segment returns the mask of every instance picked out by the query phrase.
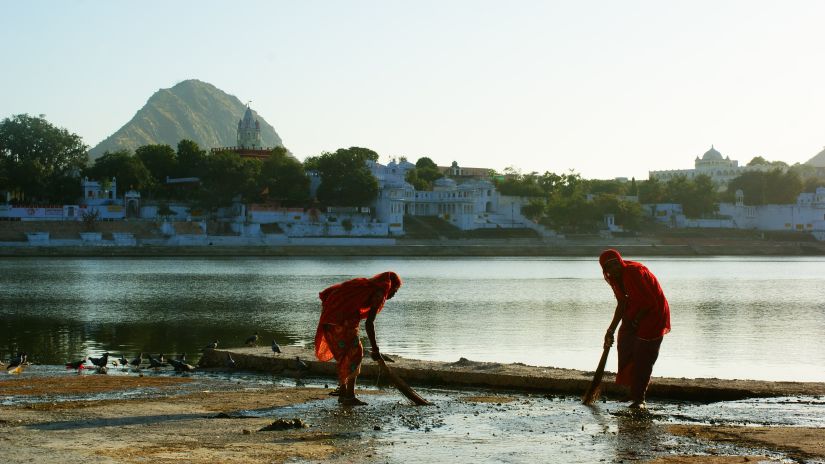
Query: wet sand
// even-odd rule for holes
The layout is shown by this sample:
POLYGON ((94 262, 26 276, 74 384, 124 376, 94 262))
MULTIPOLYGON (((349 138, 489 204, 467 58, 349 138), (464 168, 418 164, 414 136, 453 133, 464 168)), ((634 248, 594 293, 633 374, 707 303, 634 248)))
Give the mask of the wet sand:
POLYGON ((0 439, 4 449, 4 462, 118 463, 315 462, 599 462, 714 463, 751 462, 825 462, 825 429, 808 427, 709 425, 702 423, 669 423, 690 416, 700 421, 726 414, 723 410, 701 411, 686 404, 652 405, 651 415, 630 415, 622 403, 601 402, 594 407, 583 407, 576 397, 499 391, 420 390, 435 406, 413 407, 391 388, 369 386, 359 394, 371 404, 356 408, 342 408, 318 380, 306 387, 289 386, 295 380, 251 376, 239 373, 199 374, 183 377, 148 372, 142 377, 129 372, 119 375, 39 375, 35 372, 0 380, 0 439), (307 423, 305 428, 266 432, 258 430, 276 420, 298 418, 307 423))

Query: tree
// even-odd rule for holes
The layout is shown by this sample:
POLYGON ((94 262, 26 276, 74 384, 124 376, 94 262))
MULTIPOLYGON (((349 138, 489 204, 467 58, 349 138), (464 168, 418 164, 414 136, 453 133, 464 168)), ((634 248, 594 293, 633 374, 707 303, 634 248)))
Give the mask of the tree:
POLYGON ((378 193, 378 183, 366 164, 366 160, 377 160, 378 154, 371 150, 357 147, 352 147, 348 149, 340 149, 333 153, 324 153, 317 157, 309 158, 304 166, 313 166, 322 179, 317 191, 317 197, 320 202, 327 205, 344 206, 366 206, 374 201, 378 193))
POLYGON ((748 164, 747 162, 747 166, 749 166, 768 165, 769 163, 764 157, 760 156, 755 156, 748 164))
POLYGON ((428 157, 420 157, 415 164, 417 168, 407 171, 406 180, 417 190, 432 190, 432 186, 434 181, 444 176, 435 163, 428 157))
POLYGON ((545 212, 546 205, 544 200, 539 198, 531 198, 528 203, 521 208, 522 214, 535 222, 538 222, 545 212))
POLYGON ((222 151, 209 156, 202 181, 203 185, 201 202, 206 208, 211 208, 231 205, 235 197, 240 195, 241 201, 257 201, 260 197, 261 188, 258 181, 263 163, 257 159, 245 159, 236 153, 228 151, 222 151))
POLYGON ((87 152, 88 148, 79 136, 54 126, 42 117, 33 117, 26 114, 21 114, 4 119, 0 124, 0 169, 7 181, 8 190, 17 192, 25 199, 34 200, 38 199, 56 201, 62 201, 78 197, 79 190, 78 180, 81 170, 87 166, 89 160, 87 152))
POLYGON ((284 205, 291 206, 301 205, 305 203, 309 196, 310 181, 305 172, 302 164, 290 156, 284 147, 280 146, 274 148, 270 157, 263 162, 261 169, 261 177, 258 183, 268 192, 266 197, 281 201, 284 205))
POLYGON ((135 156, 139 158, 154 178, 156 185, 160 186, 165 184, 167 177, 174 177, 178 169, 178 163, 176 154, 171 146, 163 144, 157 144, 155 145, 147 145, 139 147, 135 151, 135 156))
POLYGON ((87 169, 85 173, 88 177, 102 181, 115 177, 117 181, 119 190, 124 191, 128 189, 134 189, 140 191, 144 191, 153 188, 155 181, 140 159, 136 157, 126 150, 120 150, 112 153, 107 152, 96 160, 93 166, 87 169))
POLYGON ((523 174, 517 169, 513 167, 507 167, 505 170, 505 176, 504 180, 497 182, 497 188, 502 195, 525 197, 544 197, 546 194, 538 182, 539 177, 537 172, 532 172, 528 174, 523 174))
POLYGON ((180 177, 199 177, 203 175, 207 161, 207 155, 205 151, 200 148, 196 142, 186 139, 182 139, 177 146, 177 165, 178 169, 176 175, 180 177))
POLYGON ((744 203, 750 205, 781 204, 794 203, 799 195, 803 190, 804 185, 798 173, 791 169, 783 173, 781 169, 776 169, 768 172, 746 172, 730 181, 727 190, 726 197, 729 201, 734 197, 736 190, 742 190, 744 195, 744 203))
POLYGON ((664 184, 654 177, 647 180, 640 182, 638 186, 638 190, 639 202, 645 204, 663 203, 665 200, 664 184))

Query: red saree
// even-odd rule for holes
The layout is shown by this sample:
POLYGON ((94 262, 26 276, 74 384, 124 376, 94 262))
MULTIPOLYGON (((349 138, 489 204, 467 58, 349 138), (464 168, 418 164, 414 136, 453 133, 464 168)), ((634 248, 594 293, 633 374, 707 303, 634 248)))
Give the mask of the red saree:
POLYGON ((315 342, 315 353, 317 358, 323 362, 334 358, 338 364, 339 383, 343 384, 360 373, 361 360, 363 356, 363 348, 358 335, 360 321, 367 318, 373 304, 378 303, 378 313, 382 310, 387 297, 401 286, 401 279, 393 272, 385 272, 370 278, 356 278, 332 286, 319 293, 322 304, 322 311, 316 333, 315 342))
POLYGON ((605 278, 611 286, 618 301, 625 303, 621 326, 619 330, 617 343, 618 359, 618 372, 616 378, 616 383, 630 386, 634 402, 643 402, 645 393, 650 381, 653 366, 658 358, 659 348, 664 335, 671 331, 669 304, 657 279, 646 266, 634 261, 626 261, 614 250, 608 250, 599 258, 602 265, 608 260, 617 259, 623 267, 621 283, 615 282, 605 273, 605 278), (638 328, 634 327, 632 323, 640 313, 644 312, 638 320, 638 328))

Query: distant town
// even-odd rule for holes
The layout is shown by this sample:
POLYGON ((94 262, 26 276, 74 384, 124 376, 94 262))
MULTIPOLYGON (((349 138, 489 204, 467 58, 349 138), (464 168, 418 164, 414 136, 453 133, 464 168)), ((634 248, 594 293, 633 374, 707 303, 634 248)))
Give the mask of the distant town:
POLYGON ((133 149, 107 150, 91 162, 88 149, 79 136, 52 125, 43 116, 15 115, 0 122, 0 242, 5 246, 135 246, 143 244, 190 246, 219 245, 360 244, 393 244, 398 239, 527 239, 558 242, 574 236, 631 237, 673 230, 761 231, 796 234, 800 239, 825 240, 825 150, 805 164, 790 165, 757 157, 740 164, 712 145, 693 160, 693 168, 650 172, 648 179, 585 179, 575 172, 524 173, 513 167, 500 172, 481 166, 461 166, 455 162, 440 164, 425 156, 415 160, 399 157, 385 164, 379 163, 379 154, 369 148, 348 147, 298 161, 283 145, 263 146, 260 122, 248 105, 238 116, 235 145, 203 147, 185 138, 174 147, 167 144, 146 144, 133 149))

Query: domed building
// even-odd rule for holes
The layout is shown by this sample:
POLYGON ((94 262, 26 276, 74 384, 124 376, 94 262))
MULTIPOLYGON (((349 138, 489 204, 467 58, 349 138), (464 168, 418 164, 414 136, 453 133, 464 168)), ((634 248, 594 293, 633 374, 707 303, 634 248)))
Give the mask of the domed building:
POLYGON ((713 182, 720 190, 725 188, 728 182, 746 172, 753 171, 767 171, 777 167, 768 165, 744 166, 739 166, 738 161, 729 159, 729 156, 724 156, 712 145, 701 157, 697 156, 694 162, 694 169, 660 170, 662 171, 649 171, 649 177, 665 182, 681 176, 690 179, 703 175, 710 177, 713 182))

